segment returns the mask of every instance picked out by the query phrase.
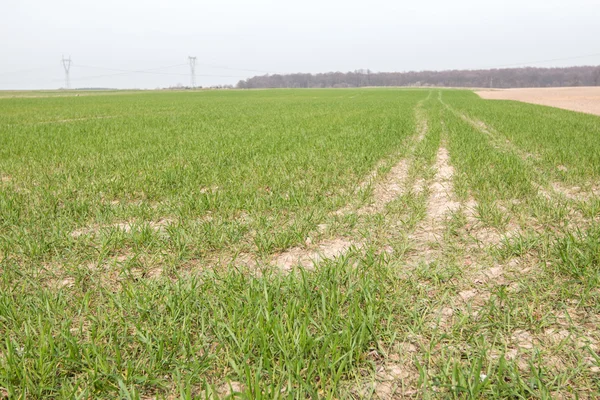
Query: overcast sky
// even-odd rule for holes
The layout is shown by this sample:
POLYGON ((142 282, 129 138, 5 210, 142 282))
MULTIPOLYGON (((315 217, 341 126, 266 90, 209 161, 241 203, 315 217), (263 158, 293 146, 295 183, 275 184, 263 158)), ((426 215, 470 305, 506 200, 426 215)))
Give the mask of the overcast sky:
POLYGON ((234 84, 241 79, 266 72, 277 73, 345 71, 366 68, 376 71, 396 71, 488 68, 527 63, 538 66, 599 65, 600 61, 600 0, 372 0, 368 1, 340 0, 162 0, 0 0, 0 89, 57 88, 63 86, 64 74, 60 61, 63 54, 72 58, 71 77, 73 87, 153 88, 189 83, 188 55, 197 56, 197 85, 234 84), (570 59, 547 62, 540 61, 563 58, 570 59), (129 73, 125 71, 145 71, 151 69, 155 71, 129 73))

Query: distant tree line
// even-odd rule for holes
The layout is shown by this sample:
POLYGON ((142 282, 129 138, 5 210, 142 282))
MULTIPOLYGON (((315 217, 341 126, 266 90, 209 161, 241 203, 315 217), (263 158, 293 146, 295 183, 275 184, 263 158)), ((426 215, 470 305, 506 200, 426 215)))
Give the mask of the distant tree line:
POLYGON ((357 70, 353 72, 333 72, 313 74, 308 73, 280 74, 257 76, 238 82, 237 88, 247 89, 258 88, 337 88, 379 86, 427 86, 450 87, 486 87, 503 88, 536 87, 589 86, 600 86, 600 66, 581 66, 577 67, 553 68, 538 68, 532 67, 477 70, 459 70, 404 72, 373 72, 369 70, 357 70))

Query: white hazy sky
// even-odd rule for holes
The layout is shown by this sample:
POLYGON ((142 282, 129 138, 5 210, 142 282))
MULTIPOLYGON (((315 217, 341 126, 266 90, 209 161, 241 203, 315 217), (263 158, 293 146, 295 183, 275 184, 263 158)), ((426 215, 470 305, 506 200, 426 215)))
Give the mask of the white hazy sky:
POLYGON ((189 83, 188 54, 197 56, 197 85, 234 84, 241 79, 265 72, 278 73, 344 71, 366 68, 376 71, 400 71, 434 69, 474 69, 527 63, 538 66, 600 65, 600 0, 306 0, 169 0, 0 0, 0 89, 17 89, 56 88, 63 86, 64 75, 60 61, 62 55, 71 56, 73 63, 71 71, 72 87, 154 88, 189 83), (123 70, 149 70, 159 73, 119 73, 123 70))

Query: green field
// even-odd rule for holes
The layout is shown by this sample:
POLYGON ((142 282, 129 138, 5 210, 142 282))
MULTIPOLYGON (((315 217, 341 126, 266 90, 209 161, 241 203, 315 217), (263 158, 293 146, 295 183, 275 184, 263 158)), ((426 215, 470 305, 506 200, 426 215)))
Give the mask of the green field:
POLYGON ((152 92, 54 93, 0 93, 0 398, 262 399, 529 398, 600 398, 600 117, 509 101, 484 101, 470 91, 405 89, 310 90, 152 92))

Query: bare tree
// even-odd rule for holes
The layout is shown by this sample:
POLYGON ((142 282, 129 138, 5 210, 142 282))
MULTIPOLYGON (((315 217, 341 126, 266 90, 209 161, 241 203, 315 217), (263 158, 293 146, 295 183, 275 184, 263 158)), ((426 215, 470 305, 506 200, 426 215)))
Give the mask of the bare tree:
POLYGON ((241 81, 237 84, 237 88, 314 88, 337 87, 388 86, 412 86, 416 85, 425 86, 484 87, 488 87, 490 83, 490 77, 493 77, 493 86, 498 88, 517 87, 585 86, 600 86, 600 66, 584 66, 582 67, 552 68, 535 68, 531 67, 503 69, 481 70, 464 70, 404 72, 373 72, 368 69, 360 69, 347 73, 333 72, 314 74, 301 73, 284 75, 275 74, 271 75, 257 76, 241 81))

